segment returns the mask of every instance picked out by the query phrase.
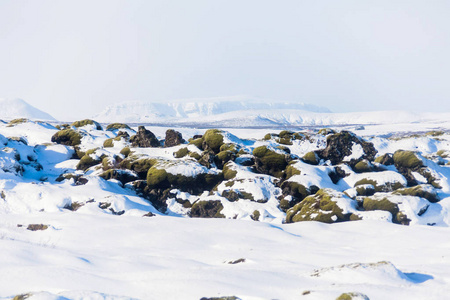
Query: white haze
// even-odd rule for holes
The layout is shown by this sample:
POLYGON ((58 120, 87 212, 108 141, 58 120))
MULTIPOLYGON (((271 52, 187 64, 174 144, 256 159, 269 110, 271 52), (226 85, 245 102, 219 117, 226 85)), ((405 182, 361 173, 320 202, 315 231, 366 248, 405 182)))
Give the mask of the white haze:
POLYGON ((380 110, 446 111, 450 109, 448 77, 450 79, 450 22, 448 16, 450 2, 446 1, 316 1, 198 1, 0 1, 0 98, 20 98, 62 120, 89 116, 101 111, 108 105, 126 101, 146 101, 238 95, 250 95, 283 101, 295 101, 324 106, 336 112, 380 110))

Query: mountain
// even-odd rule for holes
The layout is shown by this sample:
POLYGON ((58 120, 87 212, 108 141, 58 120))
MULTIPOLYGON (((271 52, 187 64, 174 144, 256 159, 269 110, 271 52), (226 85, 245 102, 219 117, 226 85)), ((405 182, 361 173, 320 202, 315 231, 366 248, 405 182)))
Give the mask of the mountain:
MULTIPOLYGON (((239 120, 245 121, 250 113, 253 117, 255 112, 262 114, 277 114, 280 110, 292 112, 302 111, 317 112, 331 112, 326 108, 309 104, 290 102, 278 102, 249 97, 239 97, 223 97, 211 98, 185 99, 166 102, 128 102, 112 105, 108 107, 101 113, 93 117, 96 121, 105 122, 156 123, 164 124, 171 123, 191 123, 195 124, 200 123, 206 118, 214 120, 221 116, 225 116, 225 120, 218 118, 224 121, 231 118, 238 116, 239 120)), ((263 120, 264 125, 269 121, 263 120)))
POLYGON ((253 127, 315 126, 324 126, 366 124, 394 124, 420 122, 445 122, 450 119, 450 113, 416 113, 405 111, 386 111, 364 112, 333 113, 326 108, 309 104, 289 102, 278 102, 246 97, 223 97, 221 98, 207 98, 179 100, 167 102, 126 102, 109 106, 102 112, 93 117, 97 121, 105 123, 117 122, 134 123, 145 123, 157 125, 199 126, 228 128, 253 127))
POLYGON ((6 120, 10 120, 18 118, 26 118, 35 120, 52 121, 57 120, 50 115, 34 107, 21 99, 0 99, 0 108, 1 106, 0 115, 0 119, 6 120))

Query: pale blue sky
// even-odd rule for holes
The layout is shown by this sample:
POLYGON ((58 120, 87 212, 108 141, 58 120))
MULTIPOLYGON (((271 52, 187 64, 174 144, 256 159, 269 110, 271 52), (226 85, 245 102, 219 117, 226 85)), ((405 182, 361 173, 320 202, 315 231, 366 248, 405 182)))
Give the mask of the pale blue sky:
POLYGON ((400 109, 450 112, 450 1, 363 1, 359 0, 283 1, 208 0, 144 1, 6 1, 0 0, 0 97, 20 98, 60 119, 92 116, 111 103, 139 100, 145 101, 183 98, 246 95, 290 101, 298 101, 325 106, 334 111, 350 111, 400 109))

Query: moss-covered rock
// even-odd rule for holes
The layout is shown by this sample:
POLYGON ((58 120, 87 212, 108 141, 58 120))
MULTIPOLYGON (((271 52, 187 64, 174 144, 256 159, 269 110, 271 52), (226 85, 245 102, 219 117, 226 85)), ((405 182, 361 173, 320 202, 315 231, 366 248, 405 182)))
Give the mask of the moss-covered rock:
POLYGON ((11 127, 21 124, 28 122, 29 122, 29 119, 25 118, 17 118, 12 120, 8 123, 7 127, 11 127))
POLYGON ((198 161, 199 160, 203 157, 202 156, 196 152, 190 152, 188 155, 198 161))
POLYGON ((103 144, 103 147, 106 148, 110 147, 114 147, 113 139, 112 138, 108 138, 110 139, 105 140, 103 144))
POLYGON ((195 145, 195 146, 201 150, 203 150, 203 137, 199 137, 201 138, 191 139, 189 139, 189 144, 195 145))
POLYGON ((396 217, 399 212, 399 209, 397 204, 392 202, 386 197, 381 198, 375 197, 365 197, 363 203, 363 208, 367 211, 379 210, 386 211, 390 212, 392 214, 393 222, 399 223, 396 217))
POLYGON ((82 135, 78 132, 74 130, 70 129, 65 129, 57 132, 52 136, 51 141, 55 143, 70 146, 75 146, 81 144, 82 135))
POLYGON ((253 149, 253 154, 255 158, 255 162, 257 171, 264 174, 268 174, 277 177, 283 176, 283 171, 286 167, 288 165, 287 160, 285 155, 281 154, 269 149, 265 146, 261 146, 253 149))
POLYGON ((223 166, 223 176, 225 180, 229 180, 235 178, 237 174, 237 172, 234 168, 232 164, 233 163, 228 163, 223 166))
POLYGON ((99 164, 102 162, 102 158, 97 158, 87 153, 80 159, 80 160, 76 167, 78 169, 76 170, 81 170, 85 171, 91 167, 99 164))
POLYGON ((372 165, 366 160, 361 160, 353 166, 353 170, 357 173, 362 173, 371 172, 372 170, 372 165))
POLYGON ((357 195, 358 196, 370 196, 374 195, 376 191, 374 186, 371 184, 362 184, 355 187, 357 195))
POLYGON ((347 293, 343 293, 335 299, 338 300, 369 300, 369 298, 367 295, 360 293, 353 292, 349 292, 347 293))
POLYGON ((160 169, 152 167, 148 170, 147 177, 147 185, 151 188, 164 188, 169 186, 169 183, 167 179, 167 173, 164 169, 160 169))
POLYGON ((318 156, 314 151, 311 151, 307 153, 302 157, 302 161, 309 164, 314 165, 318 165, 320 161, 319 157, 318 156))
POLYGON ((339 193, 339 195, 335 194, 337 192, 327 189, 320 189, 315 195, 311 195, 307 197, 302 201, 287 211, 286 218, 286 222, 289 223, 304 221, 317 221, 327 223, 331 223, 345 221, 349 221, 351 213, 344 214, 343 209, 339 207, 336 201, 332 201, 334 197, 345 197, 339 193))
POLYGON ((356 146, 360 146, 363 151, 362 156, 356 159, 352 159, 350 163, 354 160, 354 164, 355 163, 362 159, 366 159, 372 162, 377 152, 377 151, 372 143, 363 140, 354 134, 350 132, 346 131, 340 131, 342 132, 329 135, 327 137, 327 145, 325 149, 316 152, 321 159, 328 160, 334 165, 342 162, 344 158, 352 155, 353 147, 356 146))
POLYGON ((134 155, 129 155, 128 157, 119 163, 119 167, 122 169, 127 169, 136 172, 141 179, 146 179, 147 177, 148 170, 157 163, 158 159, 151 159, 146 157, 142 157, 134 155))
POLYGON ((413 196, 424 198, 433 203, 438 202, 439 198, 433 186, 429 185, 418 185, 413 187, 407 188, 398 189, 392 194, 396 195, 400 195, 413 196))
POLYGON ((128 157, 130 155, 131 151, 132 150, 128 147, 124 147, 120 152, 120 154, 125 155, 123 156, 128 157))
POLYGON ((220 151, 216 156, 219 162, 218 165, 219 168, 229 161, 233 161, 236 159, 236 155, 234 152, 227 150, 223 151, 220 151))
POLYGON ((295 175, 300 175, 301 173, 301 171, 296 168, 293 164, 291 164, 287 166, 285 171, 286 177, 286 179, 288 179, 295 175))
POLYGON ((108 125, 107 124, 106 130, 108 131, 112 131, 116 130, 125 129, 131 130, 131 129, 127 124, 121 123, 112 123, 108 125))
POLYGON ((400 174, 402 174, 406 179, 408 183, 408 186, 412 186, 417 185, 417 181, 412 173, 415 172, 421 173, 426 170, 422 170, 424 167, 423 161, 414 152, 405 150, 397 150, 393 156, 394 164, 400 174))
POLYGON ((424 166, 422 161, 414 152, 405 150, 398 150, 394 153, 393 157, 394 163, 397 168, 397 169, 402 168, 407 168, 412 170, 416 170, 424 166))
POLYGON ((193 218, 225 218, 225 216, 220 212, 223 210, 223 206, 221 202, 219 201, 198 201, 193 204, 190 212, 190 216, 193 218))
POLYGON ((251 219, 255 221, 259 221, 260 216, 260 212, 258 210, 254 210, 253 214, 251 215, 251 219))
POLYGON ((401 188, 405 187, 401 182, 397 181, 391 181, 380 183, 375 180, 366 178, 363 178, 355 183, 353 187, 358 188, 358 186, 365 185, 371 185, 375 188, 375 192, 391 192, 401 188))
POLYGON ((336 131, 330 128, 323 128, 319 130, 318 133, 320 135, 327 136, 325 135, 334 134, 336 133, 336 131))
POLYGON ((115 167, 117 164, 116 160, 112 157, 106 156, 102 159, 102 167, 104 171, 106 171, 115 167))
POLYGON ((308 188, 303 185, 296 182, 288 181, 284 181, 281 185, 282 192, 283 196, 291 196, 294 198, 295 202, 299 202, 311 194, 308 188))
POLYGON ((394 164, 393 154, 389 153, 386 153, 376 158, 375 161, 377 163, 379 163, 383 165, 389 166, 394 164))
POLYGON ((174 157, 176 158, 180 158, 184 157, 189 154, 189 152, 188 148, 184 147, 182 149, 181 147, 178 151, 174 152, 174 157))
POLYGON ((102 129, 101 125, 97 122, 93 120, 89 119, 83 119, 85 120, 76 121, 71 124, 71 126, 78 128, 83 127, 87 125, 95 125, 96 129, 98 130, 102 130, 102 129))
POLYGON ((210 149, 216 154, 220 152, 220 148, 224 143, 224 138, 221 130, 216 129, 208 129, 203 136, 203 149, 207 150, 210 149))
POLYGON ((138 178, 136 175, 131 172, 126 170, 110 169, 106 171, 99 175, 100 177, 106 180, 115 179, 119 181, 123 184, 137 180, 138 178))

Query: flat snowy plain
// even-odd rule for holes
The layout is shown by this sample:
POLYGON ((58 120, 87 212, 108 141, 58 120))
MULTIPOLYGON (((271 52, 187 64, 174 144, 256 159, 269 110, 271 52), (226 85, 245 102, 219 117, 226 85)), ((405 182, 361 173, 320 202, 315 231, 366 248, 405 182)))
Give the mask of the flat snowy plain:
MULTIPOLYGON (((372 299, 448 299, 450 292, 450 236, 448 204, 442 206, 443 226, 403 226, 384 221, 368 220, 331 224, 308 222, 284 224, 277 218, 264 222, 255 222, 249 219, 192 219, 175 215, 169 216, 163 215, 137 196, 118 188, 116 184, 92 179, 86 186, 74 187, 69 183, 54 187, 50 184, 36 184, 33 178, 20 181, 12 175, 1 173, 0 188, 7 191, 6 200, 0 200, 0 299, 9 299, 22 294, 22 299, 41 300, 90 299, 199 299, 203 297, 235 296, 239 299, 335 299, 343 293, 361 293, 372 299), (114 198, 118 210, 125 208, 127 212, 121 216, 106 213, 95 205, 86 205, 74 212, 63 209, 64 201, 91 198, 114 198), (49 228, 43 231, 26 230, 28 224, 48 224, 49 228), (155 213, 155 217, 141 217, 146 210, 155 213), (71 199, 64 198, 63 193, 69 193, 71 199), (36 196, 37 189, 45 195, 36 196)), ((435 152, 434 145, 427 140, 411 139, 386 144, 383 136, 450 128, 450 123, 427 123, 387 125, 371 125, 357 131, 358 135, 371 138, 379 151, 389 152, 393 149, 422 147, 423 152, 435 152)), ((57 145, 38 152, 39 159, 50 176, 58 174, 62 169, 75 167, 66 148, 57 145)), ((54 130, 29 124, 22 124, 14 127, 0 126, 0 134, 6 137, 24 135, 30 145, 48 142, 54 130)), ((269 130, 241 129, 226 129, 241 138, 261 138, 269 130)), ((205 132, 201 129, 177 128, 186 137, 205 132)), ((147 127, 158 136, 162 136, 167 128, 147 127)), ((92 139, 92 146, 102 145, 103 140, 92 139)), ((366 299, 362 294, 352 299, 366 299)))

